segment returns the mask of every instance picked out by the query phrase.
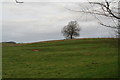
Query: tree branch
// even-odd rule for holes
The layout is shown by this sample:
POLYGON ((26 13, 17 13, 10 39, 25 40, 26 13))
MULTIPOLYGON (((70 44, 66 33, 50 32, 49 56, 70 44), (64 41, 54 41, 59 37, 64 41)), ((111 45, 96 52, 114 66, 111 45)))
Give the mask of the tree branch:
POLYGON ((18 3, 22 3, 24 2, 20 2, 16 0, 15 0, 17 4, 18 3))
MULTIPOLYGON (((109 6, 110 6, 110 2, 109 4, 107 0, 105 0, 106 5, 102 3, 96 2, 88 2, 91 4, 96 4, 102 6, 103 9, 103 7, 106 8, 107 12, 112 16, 117 19, 120 19, 120 17, 115 15, 112 11, 109 6)), ((105 14, 105 16, 106 16, 106 15, 105 14)))

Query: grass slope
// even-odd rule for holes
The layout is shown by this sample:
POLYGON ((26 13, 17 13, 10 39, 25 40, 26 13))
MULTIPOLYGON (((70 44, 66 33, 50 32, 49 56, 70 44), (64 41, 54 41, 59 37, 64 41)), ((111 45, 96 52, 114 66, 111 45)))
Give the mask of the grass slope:
POLYGON ((78 39, 76 40, 66 40, 56 41, 40 42, 27 44, 7 46, 3 46, 3 78, 117 78, 118 76, 118 54, 117 41, 114 39, 78 39), (37 49, 37 51, 34 51, 34 49, 37 49))

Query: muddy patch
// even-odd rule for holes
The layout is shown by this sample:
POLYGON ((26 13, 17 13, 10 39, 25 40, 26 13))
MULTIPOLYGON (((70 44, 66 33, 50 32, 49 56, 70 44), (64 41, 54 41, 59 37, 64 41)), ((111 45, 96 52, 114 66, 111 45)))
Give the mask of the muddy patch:
POLYGON ((33 49, 31 50, 35 52, 42 51, 40 49, 33 49))

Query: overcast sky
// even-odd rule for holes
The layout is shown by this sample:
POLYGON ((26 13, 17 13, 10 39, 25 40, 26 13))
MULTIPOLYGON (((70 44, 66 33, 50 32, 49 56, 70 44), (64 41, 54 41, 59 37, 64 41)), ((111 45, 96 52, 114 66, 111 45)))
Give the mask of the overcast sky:
MULTIPOLYGON (((22 4, 17 4, 13 2, 5 2, 3 3, 2 4, 2 21, 3 25, 2 30, 2 41, 7 41, 26 42, 33 42, 40 41, 53 40, 64 39, 63 35, 61 33, 61 29, 71 21, 74 20, 76 20, 79 24, 81 28, 80 35, 81 36, 77 38, 90 38, 107 37, 111 37, 111 29, 103 27, 104 26, 99 25, 98 21, 93 16, 84 14, 85 13, 81 13, 68 10, 69 9, 77 10, 81 9, 80 4, 87 4, 84 2, 85 3, 79 2, 74 3, 72 2, 33 2, 26 2, 22 4)), ((103 21, 107 23, 109 22, 109 20, 105 18, 102 18, 102 22, 103 21)))

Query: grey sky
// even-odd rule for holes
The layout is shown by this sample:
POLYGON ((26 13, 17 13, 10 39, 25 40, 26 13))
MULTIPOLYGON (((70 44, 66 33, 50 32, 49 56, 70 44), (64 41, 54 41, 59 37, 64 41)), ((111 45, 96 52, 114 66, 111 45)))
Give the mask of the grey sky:
MULTIPOLYGON (((105 0, 20 0, 18 1, 31 2, 89 2, 87 1, 94 2, 105 2, 105 0)), ((15 0, 4 0, 1 2, 13 2, 15 0)), ((113 1, 120 1, 118 0, 112 0, 113 1)), ((107 1, 111 1, 111 0, 107 0, 107 1)))
MULTIPOLYGON (((2 5, 2 14, 3 20, 2 18, 3 24, 2 31, 3 35, 2 40, 5 41, 10 41, 25 42, 29 42, 42 41, 60 39, 64 39, 64 38, 61 33, 61 29, 66 25, 67 25, 69 21, 74 20, 78 21, 79 24, 82 30, 81 30, 80 34, 80 38, 86 38, 103 37, 110 37, 111 35, 111 30, 108 28, 103 27, 100 25, 99 25, 97 21, 93 16, 89 15, 85 15, 85 14, 72 11, 71 11, 65 8, 76 9, 80 9, 79 5, 77 5, 82 3, 73 3, 51 2, 26 2, 22 4, 18 4, 11 2, 4 2, 2 5)), ((101 20, 107 23, 108 22, 110 21, 104 18, 101 20)))

